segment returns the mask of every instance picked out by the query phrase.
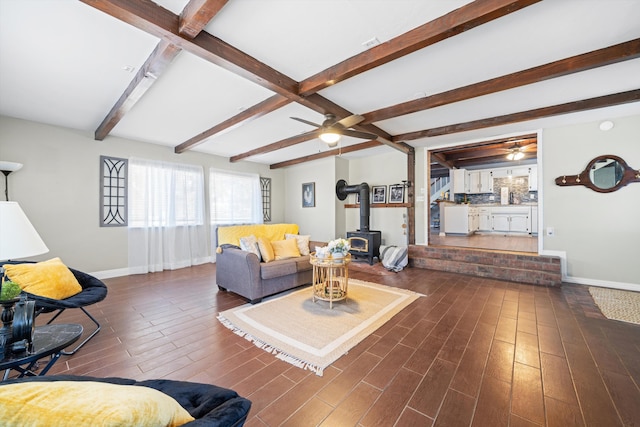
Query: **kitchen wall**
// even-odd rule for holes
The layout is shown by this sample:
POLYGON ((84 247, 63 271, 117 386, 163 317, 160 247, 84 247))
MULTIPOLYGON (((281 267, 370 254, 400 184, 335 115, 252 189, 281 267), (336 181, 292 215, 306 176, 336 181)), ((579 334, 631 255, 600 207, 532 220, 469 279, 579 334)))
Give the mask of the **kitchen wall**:
MULTIPOLYGON (((87 272, 118 271, 126 273, 128 261, 126 227, 99 227, 100 155, 125 158, 136 157, 182 163, 203 165, 207 177, 209 167, 257 173, 263 176, 272 178, 272 222, 283 222, 285 214, 284 174, 282 170, 270 170, 268 166, 247 162, 230 163, 226 158, 191 151, 183 154, 175 154, 172 147, 166 147, 109 136, 103 141, 95 141, 91 133, 0 116, 0 160, 18 162, 24 165, 22 169, 9 175, 10 199, 19 203, 49 248, 49 253, 30 258, 37 261, 59 256, 68 265, 87 272)), ((205 179, 205 191, 208 191, 208 179, 205 179)))
MULTIPOLYGON (((501 204, 501 187, 507 187, 514 196, 514 204, 525 203, 533 203, 537 202, 537 191, 529 192, 528 176, 522 177, 500 178, 493 178, 493 193, 471 194, 466 194, 466 200, 473 204, 501 204)), ((465 199, 465 194, 454 194, 454 201, 461 204, 465 199)))

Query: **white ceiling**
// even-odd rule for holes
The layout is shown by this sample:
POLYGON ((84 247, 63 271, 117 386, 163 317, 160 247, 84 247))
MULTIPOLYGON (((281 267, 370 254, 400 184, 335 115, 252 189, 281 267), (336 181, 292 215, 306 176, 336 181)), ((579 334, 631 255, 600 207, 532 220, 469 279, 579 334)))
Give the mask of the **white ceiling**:
MULTIPOLYGON (((158 43, 159 39, 77 0, 0 0, 0 114, 94 133, 158 43)), ((640 0, 548 0, 533 5, 321 90, 319 94, 357 115, 638 38, 640 34, 640 0)), ((375 37, 382 43, 470 2, 460 0, 230 0, 204 30, 298 82, 367 49, 362 44, 375 37)), ((112 130, 109 135, 174 147, 271 96, 275 93, 183 50, 143 97, 112 130)), ((640 59, 635 59, 374 123, 378 127, 393 135, 492 117, 640 88, 640 59)), ((294 115, 321 124, 323 115, 294 103, 209 139, 192 150, 230 157, 313 129, 289 118, 294 115)), ((436 146, 561 125, 640 113, 640 101, 620 106, 408 142, 412 146, 436 146)), ((252 157, 245 160, 271 164, 328 150, 316 139, 292 147, 252 157)), ((158 4, 179 16, 188 0, 158 0, 158 4)), ((347 157, 393 151, 387 146, 350 153, 347 157)), ((343 147, 363 140, 343 138, 343 147)))

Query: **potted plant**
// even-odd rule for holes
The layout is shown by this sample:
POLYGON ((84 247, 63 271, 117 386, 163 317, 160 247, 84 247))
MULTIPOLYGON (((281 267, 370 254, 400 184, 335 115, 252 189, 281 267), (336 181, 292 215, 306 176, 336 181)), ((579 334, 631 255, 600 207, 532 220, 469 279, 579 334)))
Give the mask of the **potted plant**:
POLYGON ((20 293, 21 293, 21 289, 19 285, 11 280, 7 280, 2 282, 0 286, 1 286, 0 291, 0 302, 8 302, 12 301, 17 298, 20 293))
POLYGON ((327 247, 329 252, 333 258, 342 258, 346 256, 349 252, 350 248, 349 241, 345 239, 339 238, 329 242, 327 247))

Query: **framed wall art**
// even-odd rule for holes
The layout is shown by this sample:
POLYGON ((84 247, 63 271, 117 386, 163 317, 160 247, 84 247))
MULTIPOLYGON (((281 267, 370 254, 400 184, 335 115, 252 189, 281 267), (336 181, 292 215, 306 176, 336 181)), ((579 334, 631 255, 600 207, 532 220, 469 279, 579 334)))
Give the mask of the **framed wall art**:
POLYGON ((383 185, 384 186, 373 186, 372 189, 372 199, 371 203, 376 204, 382 204, 386 203, 386 191, 387 187, 383 185))
POLYGON ((310 183, 302 183, 302 207, 315 207, 315 181, 310 183))
POLYGON ((398 185, 392 185, 390 186, 389 203, 403 203, 404 201, 404 185, 400 184, 396 184, 398 185))

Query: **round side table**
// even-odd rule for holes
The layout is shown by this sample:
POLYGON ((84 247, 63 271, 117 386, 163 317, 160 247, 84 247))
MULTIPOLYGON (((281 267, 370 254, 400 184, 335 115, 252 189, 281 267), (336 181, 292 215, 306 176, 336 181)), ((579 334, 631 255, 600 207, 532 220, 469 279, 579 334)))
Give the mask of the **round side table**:
POLYGON ((331 310, 334 301, 340 301, 347 298, 348 286, 348 266, 351 261, 351 253, 342 258, 325 257, 325 258, 316 257, 315 252, 310 254, 310 262, 313 266, 313 279, 312 283, 313 303, 317 299, 325 301, 329 301, 329 306, 331 310))

